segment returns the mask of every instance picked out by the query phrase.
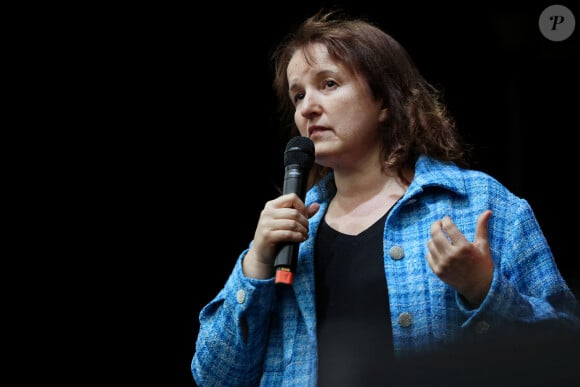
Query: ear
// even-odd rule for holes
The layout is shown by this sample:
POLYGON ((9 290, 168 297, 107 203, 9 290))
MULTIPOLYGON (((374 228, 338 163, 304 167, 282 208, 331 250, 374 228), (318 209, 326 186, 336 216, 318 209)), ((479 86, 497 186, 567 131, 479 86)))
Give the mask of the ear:
POLYGON ((379 113, 379 122, 383 123, 387 120, 388 116, 388 108, 384 107, 386 108, 381 109, 379 113))

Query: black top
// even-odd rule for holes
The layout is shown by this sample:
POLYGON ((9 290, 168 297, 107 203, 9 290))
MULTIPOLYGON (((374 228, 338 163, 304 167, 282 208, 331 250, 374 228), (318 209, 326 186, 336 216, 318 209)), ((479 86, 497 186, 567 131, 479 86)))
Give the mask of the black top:
POLYGON ((383 243, 383 231, 388 212, 383 217, 370 227, 356 236, 341 233, 333 229, 323 220, 318 231, 315 254, 315 283, 317 314, 318 360, 319 386, 385 386, 388 382, 390 373, 389 368, 393 363, 392 330, 384 266, 383 243))

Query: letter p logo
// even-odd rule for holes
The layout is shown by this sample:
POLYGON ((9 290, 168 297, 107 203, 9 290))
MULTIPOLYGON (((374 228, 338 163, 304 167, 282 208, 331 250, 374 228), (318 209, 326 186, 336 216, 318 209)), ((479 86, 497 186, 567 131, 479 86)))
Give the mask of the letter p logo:
POLYGON ((554 41, 561 41, 566 39, 573 33, 575 26, 575 19, 573 13, 567 7, 560 5, 552 5, 543 10, 539 18, 539 28, 542 34, 548 39, 554 41))

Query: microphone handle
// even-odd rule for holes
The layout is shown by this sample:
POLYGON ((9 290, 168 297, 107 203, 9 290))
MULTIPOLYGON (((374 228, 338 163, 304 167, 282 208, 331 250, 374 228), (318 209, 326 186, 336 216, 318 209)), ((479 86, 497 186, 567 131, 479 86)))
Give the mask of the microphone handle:
MULTIPOLYGON (((296 267, 296 263, 298 255, 299 243, 294 242, 282 243, 279 247, 274 264, 276 274, 275 279, 275 283, 291 285, 296 267)), ((283 185, 283 194, 295 193, 303 200, 305 200, 305 196, 306 178, 305 174, 298 165, 293 164, 285 167, 285 173, 283 185)))

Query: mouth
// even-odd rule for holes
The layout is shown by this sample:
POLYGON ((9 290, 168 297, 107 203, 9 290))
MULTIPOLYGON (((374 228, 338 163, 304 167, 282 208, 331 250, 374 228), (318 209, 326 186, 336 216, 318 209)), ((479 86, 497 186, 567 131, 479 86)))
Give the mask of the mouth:
POLYGON ((318 126, 314 125, 308 128, 308 136, 311 137, 314 135, 323 131, 330 130, 327 128, 322 126, 318 126))

